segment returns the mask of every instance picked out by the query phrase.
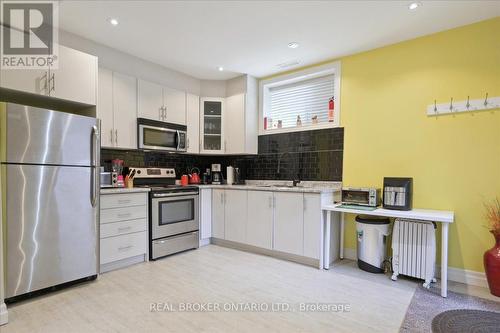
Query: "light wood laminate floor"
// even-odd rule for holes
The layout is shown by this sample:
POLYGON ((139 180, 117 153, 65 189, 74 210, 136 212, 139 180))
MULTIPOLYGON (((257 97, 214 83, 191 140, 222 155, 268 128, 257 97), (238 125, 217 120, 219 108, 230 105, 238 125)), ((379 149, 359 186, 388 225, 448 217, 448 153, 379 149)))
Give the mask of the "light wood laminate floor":
POLYGON ((45 332, 288 332, 397 332, 418 283, 402 279, 395 283, 386 276, 371 274, 358 270, 353 262, 345 261, 333 269, 326 271, 294 263, 217 246, 210 245, 194 251, 190 251, 153 262, 140 264, 101 275, 98 280, 9 306, 9 324, 0 328, 1 333, 45 332), (224 303, 256 302, 260 304, 287 303, 297 311, 240 312, 150 312, 150 305, 153 301, 175 305, 191 302, 219 303, 223 309, 224 303), (300 303, 319 303, 347 303, 350 307, 350 312, 300 312, 300 303))

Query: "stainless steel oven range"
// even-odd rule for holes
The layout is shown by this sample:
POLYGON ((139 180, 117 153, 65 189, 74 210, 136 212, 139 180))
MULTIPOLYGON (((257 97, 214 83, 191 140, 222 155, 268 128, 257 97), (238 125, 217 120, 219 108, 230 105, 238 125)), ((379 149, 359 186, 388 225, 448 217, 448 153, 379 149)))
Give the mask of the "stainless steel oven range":
POLYGON ((149 219, 149 235, 150 245, 149 258, 153 260, 175 253, 199 247, 199 191, 197 186, 181 186, 175 185, 175 170, 166 168, 130 168, 135 170, 134 185, 148 187, 151 189, 149 197, 150 210, 149 219))

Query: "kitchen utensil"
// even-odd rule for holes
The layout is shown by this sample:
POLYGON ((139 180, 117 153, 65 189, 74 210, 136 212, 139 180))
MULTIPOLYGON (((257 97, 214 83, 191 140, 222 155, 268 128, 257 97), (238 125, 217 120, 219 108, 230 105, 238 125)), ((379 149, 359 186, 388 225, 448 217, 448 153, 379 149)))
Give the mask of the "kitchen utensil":
POLYGON ((112 171, 117 173, 118 175, 122 175, 123 169, 123 167, 124 161, 119 159, 116 159, 112 160, 112 171))
POLYGON ((241 178, 240 169, 238 168, 234 168, 234 184, 240 184, 241 180, 241 178))
POLYGON ((194 184, 198 184, 200 183, 200 179, 199 175, 200 171, 197 167, 191 169, 191 173, 189 179, 189 183, 194 184), (196 170, 197 170, 197 172, 193 172, 196 170))
POLYGON ((187 174, 185 174, 181 176, 181 185, 183 186, 187 186, 189 182, 189 178, 187 174))

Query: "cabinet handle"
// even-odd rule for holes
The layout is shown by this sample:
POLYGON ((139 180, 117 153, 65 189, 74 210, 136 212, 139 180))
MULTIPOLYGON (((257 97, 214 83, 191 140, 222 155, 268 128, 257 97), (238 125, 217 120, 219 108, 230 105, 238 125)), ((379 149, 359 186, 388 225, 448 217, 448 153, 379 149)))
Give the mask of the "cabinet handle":
POLYGON ((118 138, 117 129, 115 129, 115 144, 118 145, 118 138))
POLYGON ((116 215, 120 218, 124 218, 132 216, 131 215, 131 213, 124 213, 120 214, 120 213, 116 215))
MULTIPOLYGON (((49 91, 50 94, 50 91, 54 91, 55 93, 55 73, 52 73, 51 78, 52 82, 52 86, 49 91)), ((50 84, 50 79, 49 82, 50 84)))
POLYGON ((127 204, 131 202, 131 200, 129 199, 119 199, 118 202, 120 204, 127 204))
POLYGON ((167 117, 167 109, 164 105, 163 110, 164 108, 164 113, 163 120, 166 121, 167 117))
POLYGON ((306 211, 307 205, 307 200, 304 196, 303 203, 303 211, 306 211))
POLYGON ((127 226, 129 227, 124 227, 118 228, 118 232, 123 232, 131 229, 131 226, 127 226))
POLYGON ((112 146, 113 143, 113 129, 110 129, 110 142, 112 146))
POLYGON ((127 245, 129 246, 119 247, 118 250, 121 251, 125 251, 130 249, 134 246, 132 245, 127 245))
POLYGON ((187 139, 187 143, 186 148, 188 148, 189 150, 190 146, 190 141, 188 137, 187 139))
POLYGON ((48 87, 48 74, 49 76, 48 72, 44 72, 46 73, 39 79, 42 80, 43 80, 44 84, 43 88, 42 88, 45 92, 46 96, 47 95, 49 94, 48 87))
POLYGON ((224 193, 222 192, 220 197, 221 199, 221 203, 223 206, 224 202, 224 193))

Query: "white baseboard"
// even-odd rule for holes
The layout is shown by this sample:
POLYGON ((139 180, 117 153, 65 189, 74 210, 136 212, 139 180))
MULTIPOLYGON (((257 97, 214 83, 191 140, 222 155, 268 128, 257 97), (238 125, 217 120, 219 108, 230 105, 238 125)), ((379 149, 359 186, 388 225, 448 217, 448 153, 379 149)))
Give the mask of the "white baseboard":
POLYGON ((357 260, 357 250, 352 248, 344 248, 344 259, 355 260, 357 260))
POLYGON ((5 303, 0 303, 0 325, 3 325, 8 323, 8 312, 5 303))
MULTIPOLYGON (((448 280, 474 286, 476 286, 488 288, 488 285, 485 273, 484 272, 480 272, 462 269, 452 267, 448 267, 448 280)), ((440 277, 440 266, 436 264, 436 273, 437 277, 440 277)))
POLYGON ((200 247, 205 246, 210 244, 211 242, 210 238, 205 238, 207 239, 200 239, 199 244, 200 247))
MULTIPOLYGON (((485 272, 480 272, 451 267, 448 267, 448 280, 474 286, 476 286, 488 288, 485 272)), ((352 248, 344 248, 344 258, 351 260, 357 260, 357 253, 356 249, 352 248)), ((440 265, 436 265, 436 277, 439 278, 440 276, 440 265)))

